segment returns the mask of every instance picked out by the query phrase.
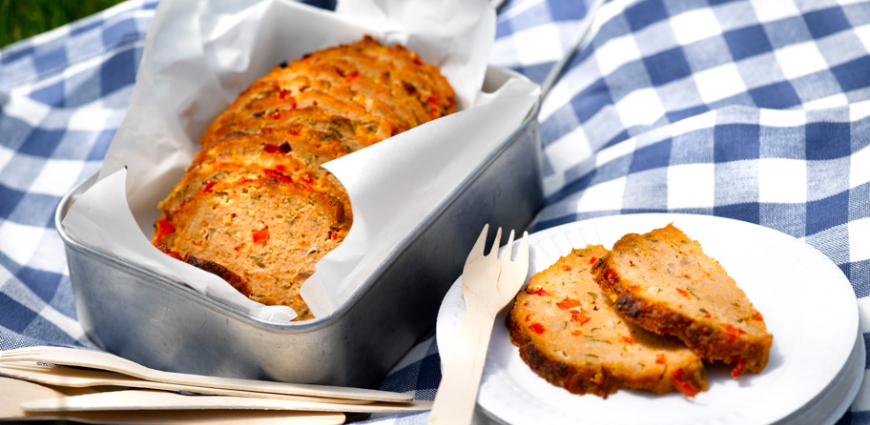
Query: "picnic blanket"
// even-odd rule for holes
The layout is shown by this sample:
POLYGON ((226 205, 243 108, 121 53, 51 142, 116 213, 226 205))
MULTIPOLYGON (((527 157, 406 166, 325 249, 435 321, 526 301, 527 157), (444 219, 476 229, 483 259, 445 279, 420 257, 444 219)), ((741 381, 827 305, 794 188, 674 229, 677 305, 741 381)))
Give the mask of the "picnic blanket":
MULTIPOLYGON (((865 344, 870 345, 870 115, 870 3, 847 0, 791 1, 611 0, 597 11, 592 29, 543 104, 540 117, 547 203, 529 228, 532 232, 591 217, 644 212, 681 212, 728 217, 770 227, 804 241, 831 258, 849 278, 858 298, 865 344)), ((96 171, 126 110, 147 28, 158 2, 136 0, 0 50, 0 350, 40 344, 92 347, 77 321, 63 247, 54 227, 53 214, 63 194, 96 171)), ((570 0, 510 0, 500 10, 491 64, 516 70, 539 82, 568 49, 591 2, 570 0)), ((433 331, 416 345, 379 385, 383 389, 413 393, 418 399, 433 399, 440 379, 440 363, 433 331)), ((870 424, 870 384, 865 383, 841 423, 870 424)), ((367 423, 388 424, 426 423, 428 412, 370 419, 367 423)))

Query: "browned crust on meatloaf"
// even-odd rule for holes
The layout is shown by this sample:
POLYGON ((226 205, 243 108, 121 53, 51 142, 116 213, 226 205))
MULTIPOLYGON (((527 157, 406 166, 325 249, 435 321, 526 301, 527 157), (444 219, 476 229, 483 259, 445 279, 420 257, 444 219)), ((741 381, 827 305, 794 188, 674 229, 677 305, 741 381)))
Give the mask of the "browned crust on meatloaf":
POLYGON ((220 264, 207 260, 200 259, 188 254, 182 255, 175 251, 169 249, 164 246, 158 246, 159 249, 166 254, 181 261, 185 262, 204 271, 214 274, 222 278, 234 288, 245 296, 249 296, 251 292, 250 286, 246 280, 220 264))
POLYGON ((621 388, 645 390, 660 394, 677 390, 691 396, 707 388, 706 374, 701 359, 675 338, 656 335, 621 319, 595 282, 592 267, 596 260, 609 252, 600 245, 591 245, 583 249, 576 249, 558 260, 554 265, 532 277, 526 290, 518 294, 507 320, 512 342, 519 347, 520 356, 532 370, 554 385, 560 386, 575 394, 594 394, 605 398, 621 388))
POLYGON ((716 260, 704 254, 701 245, 670 224, 645 234, 627 234, 616 243, 611 253, 596 262, 597 283, 614 304, 617 310, 630 320, 648 330, 664 335, 676 336, 695 352, 708 361, 720 360, 728 364, 735 363, 732 376, 737 377, 744 371, 760 373, 767 364, 773 337, 767 330, 761 313, 756 310, 744 293, 716 260))
POLYGON ((182 179, 158 206, 163 211, 155 226, 152 243, 176 252, 177 257, 206 261, 206 268, 214 264, 236 274, 249 285, 248 297, 268 305, 278 304, 292 306, 301 320, 314 318, 298 293, 301 285, 314 271, 314 264, 343 240, 352 222, 350 199, 340 182, 321 165, 456 110, 453 90, 436 66, 423 63, 416 54, 399 45, 384 46, 369 36, 358 42, 325 49, 277 67, 246 89, 207 129, 200 140, 201 148, 182 179))

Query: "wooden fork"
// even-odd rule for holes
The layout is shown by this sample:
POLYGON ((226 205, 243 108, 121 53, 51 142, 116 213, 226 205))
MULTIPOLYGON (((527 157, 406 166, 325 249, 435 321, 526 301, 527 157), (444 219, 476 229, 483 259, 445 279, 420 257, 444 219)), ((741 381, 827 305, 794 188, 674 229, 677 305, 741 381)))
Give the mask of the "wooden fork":
POLYGON ((497 257, 498 245, 501 235, 501 227, 497 231, 495 241, 488 255, 484 255, 488 225, 485 225, 466 261, 462 276, 464 297, 466 308, 451 356, 447 363, 430 415, 429 424, 457 425, 470 423, 475 405, 490 338, 496 315, 514 298, 524 282, 528 271, 529 256, 528 247, 528 233, 524 235, 515 260, 511 261, 514 238, 514 230, 510 235, 501 258, 497 257))

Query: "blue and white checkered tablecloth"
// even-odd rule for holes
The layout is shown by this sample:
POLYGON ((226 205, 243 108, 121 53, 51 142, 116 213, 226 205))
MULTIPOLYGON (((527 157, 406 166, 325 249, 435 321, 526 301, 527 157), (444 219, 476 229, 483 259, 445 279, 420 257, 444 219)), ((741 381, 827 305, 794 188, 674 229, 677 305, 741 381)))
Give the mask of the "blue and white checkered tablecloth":
MULTIPOLYGON (((849 278, 858 297, 865 343, 870 344, 870 183, 870 3, 848 0, 761 0, 752 2, 719 0, 611 0, 598 11, 591 32, 544 103, 540 117, 548 201, 531 226, 532 231, 597 216, 643 212, 685 212, 735 218, 779 230, 809 243, 833 260, 849 278)), ((62 244, 54 229, 53 212, 64 192, 97 170, 128 103, 145 34, 157 2, 138 0, 0 50, 0 350, 45 343, 92 347, 78 324, 62 244)), ((500 11, 491 64, 512 68, 540 82, 572 41, 589 3, 575 0, 510 0, 500 11)), ((413 393, 419 399, 433 399, 440 377, 437 345, 432 331, 399 363, 380 385, 384 389, 413 393)), ((867 383, 840 423, 870 424, 870 388, 867 383)), ((377 424, 425 423, 428 413, 372 419, 377 424)))

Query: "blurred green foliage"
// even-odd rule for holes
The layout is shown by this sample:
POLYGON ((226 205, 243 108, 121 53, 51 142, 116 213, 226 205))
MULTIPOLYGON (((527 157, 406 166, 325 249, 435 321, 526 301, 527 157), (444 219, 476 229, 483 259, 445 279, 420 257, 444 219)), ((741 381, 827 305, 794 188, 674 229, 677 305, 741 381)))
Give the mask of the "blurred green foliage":
POLYGON ((98 12, 121 2, 123 0, 0 0, 0 47, 47 31, 98 12))

